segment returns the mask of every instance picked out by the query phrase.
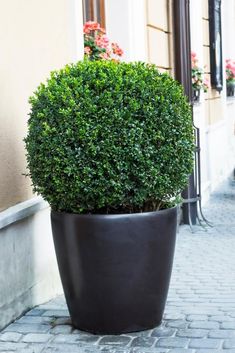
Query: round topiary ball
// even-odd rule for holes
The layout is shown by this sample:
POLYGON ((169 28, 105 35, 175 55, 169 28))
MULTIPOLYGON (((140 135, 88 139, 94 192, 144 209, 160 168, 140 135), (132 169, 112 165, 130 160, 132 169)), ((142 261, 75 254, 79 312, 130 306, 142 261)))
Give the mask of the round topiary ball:
POLYGON ((187 183, 188 176, 192 170, 194 147, 191 114, 191 110, 180 85, 167 74, 159 73, 155 66, 142 63, 117 63, 109 61, 84 61, 69 65, 59 71, 52 72, 46 84, 41 84, 30 100, 32 107, 28 124, 29 130, 26 143, 28 168, 35 191, 41 194, 49 203, 53 210, 78 213, 123 213, 152 211, 167 207, 175 200, 187 183))

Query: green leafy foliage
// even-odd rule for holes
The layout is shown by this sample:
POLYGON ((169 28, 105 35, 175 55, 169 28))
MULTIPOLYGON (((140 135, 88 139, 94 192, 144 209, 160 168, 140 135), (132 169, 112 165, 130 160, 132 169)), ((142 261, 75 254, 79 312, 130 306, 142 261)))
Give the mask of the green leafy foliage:
POLYGON ((59 71, 52 73, 46 84, 41 84, 30 100, 32 109, 28 123, 29 131, 26 140, 27 158, 29 171, 35 191, 41 194, 50 204, 54 210, 79 213, 122 213, 151 211, 171 206, 187 183, 188 176, 192 169, 194 148, 191 115, 191 110, 183 94, 182 87, 168 75, 159 73, 154 65, 139 63, 117 63, 109 61, 84 61, 69 65, 59 71))

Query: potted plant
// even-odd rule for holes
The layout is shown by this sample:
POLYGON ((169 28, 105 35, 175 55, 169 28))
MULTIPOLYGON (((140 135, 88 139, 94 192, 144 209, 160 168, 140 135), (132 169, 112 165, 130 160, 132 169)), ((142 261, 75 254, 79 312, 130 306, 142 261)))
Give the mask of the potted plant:
POLYGON ((198 103, 200 100, 200 93, 202 89, 205 93, 207 92, 209 87, 209 83, 208 79, 204 77, 203 69, 198 66, 198 61, 197 56, 195 52, 192 52, 191 55, 192 78, 192 85, 193 101, 194 103, 198 103))
POLYGON ((175 242, 179 196, 186 183, 192 169, 194 145, 190 107, 183 93, 182 87, 168 75, 159 73, 154 65, 142 63, 119 63, 104 60, 96 61, 86 60, 69 65, 58 71, 53 72, 47 82, 41 85, 30 99, 31 109, 28 125, 29 130, 26 138, 27 162, 35 192, 39 193, 50 203, 53 235, 57 258, 64 291, 73 325, 78 328, 95 333, 121 333, 147 329, 161 324, 171 273, 175 242))
POLYGON ((232 97, 234 96, 235 78, 235 62, 230 59, 227 59, 226 62, 226 81, 227 95, 228 97, 232 97))
POLYGON ((117 43, 111 42, 109 40, 104 29, 100 25, 100 24, 94 21, 89 21, 84 24, 83 30, 84 36, 84 55, 87 59, 92 60, 106 60, 119 61, 119 57, 123 56, 123 51, 117 43))

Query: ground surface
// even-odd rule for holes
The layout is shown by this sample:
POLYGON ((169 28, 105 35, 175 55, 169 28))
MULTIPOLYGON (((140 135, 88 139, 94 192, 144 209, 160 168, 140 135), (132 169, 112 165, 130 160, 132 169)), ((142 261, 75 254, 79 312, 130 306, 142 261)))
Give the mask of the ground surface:
POLYGON ((207 218, 214 223, 213 228, 204 229, 199 226, 193 234, 187 226, 181 226, 177 241, 174 265, 169 293, 163 323, 160 327, 147 331, 132 334, 116 336, 97 336, 73 330, 69 323, 68 313, 63 297, 57 298, 30 311, 24 316, 6 328, 0 335, 0 352, 42 353, 96 353, 100 352, 117 353, 204 353, 235 352, 235 186, 232 182, 223 185, 213 195, 204 212, 207 218))

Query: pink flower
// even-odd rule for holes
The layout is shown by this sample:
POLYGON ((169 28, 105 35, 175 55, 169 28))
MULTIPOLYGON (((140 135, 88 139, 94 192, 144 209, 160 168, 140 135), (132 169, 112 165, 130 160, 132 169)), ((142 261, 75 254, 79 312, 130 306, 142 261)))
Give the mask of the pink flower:
POLYGON ((89 46, 85 46, 84 48, 84 52, 86 55, 90 55, 91 53, 91 48, 89 46))
POLYGON ((197 55, 195 52, 191 52, 191 62, 193 69, 195 67, 196 68, 198 62, 197 55))
POLYGON ((110 58, 109 54, 106 52, 102 53, 100 53, 99 56, 100 58, 105 60, 109 60, 110 58))
POLYGON ((100 27, 100 24, 94 21, 89 21, 84 24, 83 29, 84 34, 89 34, 93 31, 99 31, 103 33, 105 33, 105 30, 104 29, 100 27))
POLYGON ((230 59, 226 59, 226 80, 233 81, 235 81, 235 62, 230 59))
POLYGON ((119 56, 122 56, 123 54, 123 50, 119 47, 117 43, 111 43, 111 45, 113 53, 119 56))
MULTIPOLYGON (((117 43, 110 43, 109 40, 105 34, 105 30, 99 26, 101 25, 94 21, 89 21, 84 24, 83 30, 84 32, 84 53, 89 59, 94 60, 112 60, 114 55, 118 56, 122 56, 123 50, 119 47, 117 43)), ((119 60, 115 58, 115 62, 119 60)))
POLYGON ((109 45, 109 41, 107 37, 108 36, 103 35, 101 36, 97 36, 95 39, 95 44, 99 47, 105 49, 107 49, 109 45))
POLYGON ((206 88, 209 88, 210 86, 208 78, 205 78, 203 82, 204 86, 206 86, 206 88))

